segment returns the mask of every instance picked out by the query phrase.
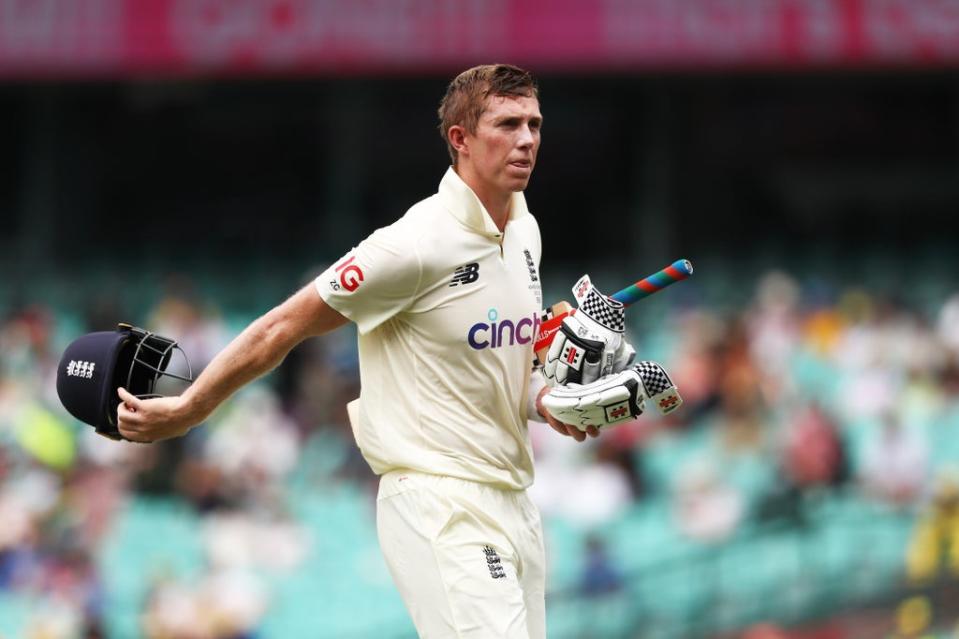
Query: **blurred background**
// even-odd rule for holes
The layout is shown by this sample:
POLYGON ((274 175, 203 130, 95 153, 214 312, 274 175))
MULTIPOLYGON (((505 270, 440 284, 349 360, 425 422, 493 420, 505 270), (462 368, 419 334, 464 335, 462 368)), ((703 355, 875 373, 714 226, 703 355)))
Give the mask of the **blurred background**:
POLYGON ((178 340, 198 369, 254 317, 275 305, 362 239, 434 191, 449 162, 434 115, 448 80, 473 64, 508 61, 531 69, 540 81, 545 140, 527 198, 542 227, 545 299, 561 299, 583 271, 609 293, 683 256, 695 263, 695 277, 629 309, 630 334, 642 357, 665 363, 687 404, 667 421, 650 415, 581 446, 532 423, 538 475, 533 494, 543 513, 548 542, 550 638, 808 638, 959 637, 959 1, 951 0, 56 0, 0 0, 0 638, 413 638, 414 632, 379 554, 374 525, 375 480, 352 441, 343 405, 359 393, 353 328, 302 344, 276 372, 238 394, 206 426, 179 440, 144 447, 101 439, 61 409, 53 385, 60 352, 78 335, 129 321, 178 340))

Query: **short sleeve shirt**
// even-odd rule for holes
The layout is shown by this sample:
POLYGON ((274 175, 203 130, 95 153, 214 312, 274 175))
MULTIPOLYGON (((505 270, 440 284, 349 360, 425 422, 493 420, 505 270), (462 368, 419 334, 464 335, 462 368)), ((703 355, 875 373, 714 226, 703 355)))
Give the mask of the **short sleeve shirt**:
POLYGON ((507 225, 502 233, 471 189, 450 168, 436 194, 418 203, 396 222, 375 232, 314 280, 324 301, 358 326, 361 396, 348 407, 355 438, 367 462, 378 475, 401 468, 450 476, 519 490, 532 484, 533 460, 527 429, 527 392, 542 296, 538 270, 541 252, 539 228, 521 193, 514 193, 507 225))

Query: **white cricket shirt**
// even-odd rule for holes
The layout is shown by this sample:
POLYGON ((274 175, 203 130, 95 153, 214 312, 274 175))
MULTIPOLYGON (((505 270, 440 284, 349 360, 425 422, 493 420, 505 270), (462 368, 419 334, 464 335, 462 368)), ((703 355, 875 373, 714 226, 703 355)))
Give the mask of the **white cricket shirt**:
POLYGON ((541 253, 540 230, 521 193, 514 194, 505 231, 501 233, 478 198, 451 168, 446 172, 436 194, 416 204, 397 222, 372 234, 315 280, 316 288, 325 302, 358 325, 361 397, 348 406, 357 445, 376 474, 405 469, 455 477, 515 489, 527 488, 533 480, 533 458, 527 431, 527 390, 542 299, 538 270, 541 253))

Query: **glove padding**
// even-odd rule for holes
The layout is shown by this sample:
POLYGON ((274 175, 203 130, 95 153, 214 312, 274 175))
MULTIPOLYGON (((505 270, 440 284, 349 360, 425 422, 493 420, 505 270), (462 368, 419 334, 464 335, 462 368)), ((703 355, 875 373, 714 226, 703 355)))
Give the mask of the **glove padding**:
POLYGON ((644 361, 631 368, 608 376, 587 385, 573 384, 554 388, 542 398, 542 404, 554 418, 566 424, 571 424, 584 431, 589 426, 604 427, 632 419, 643 413, 645 400, 651 400, 661 414, 669 414, 683 403, 675 386, 663 368, 656 362, 644 361))
POLYGON ((625 308, 622 303, 604 295, 592 285, 588 275, 584 275, 572 288, 579 308, 564 319, 549 348, 543 370, 547 383, 552 387, 573 383, 578 384, 588 384, 608 375, 622 371, 631 365, 636 352, 624 338, 625 320, 625 308))

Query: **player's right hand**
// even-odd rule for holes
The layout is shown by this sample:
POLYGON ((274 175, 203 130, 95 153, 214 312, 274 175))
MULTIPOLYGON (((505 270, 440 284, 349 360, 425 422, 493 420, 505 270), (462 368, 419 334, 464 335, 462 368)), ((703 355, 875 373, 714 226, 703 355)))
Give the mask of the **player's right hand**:
POLYGON ((142 443, 147 443, 184 435, 197 423, 197 419, 188 415, 183 396, 156 397, 147 399, 138 397, 121 387, 116 390, 121 400, 117 409, 117 423, 120 434, 127 440, 142 443))
POLYGON ((622 371, 631 365, 636 352, 625 339, 625 308, 622 303, 604 295, 592 285, 588 275, 584 275, 573 288, 579 308, 564 319, 550 346, 543 369, 544 376, 548 384, 553 387, 572 383, 579 384, 588 384, 610 374, 622 371))

